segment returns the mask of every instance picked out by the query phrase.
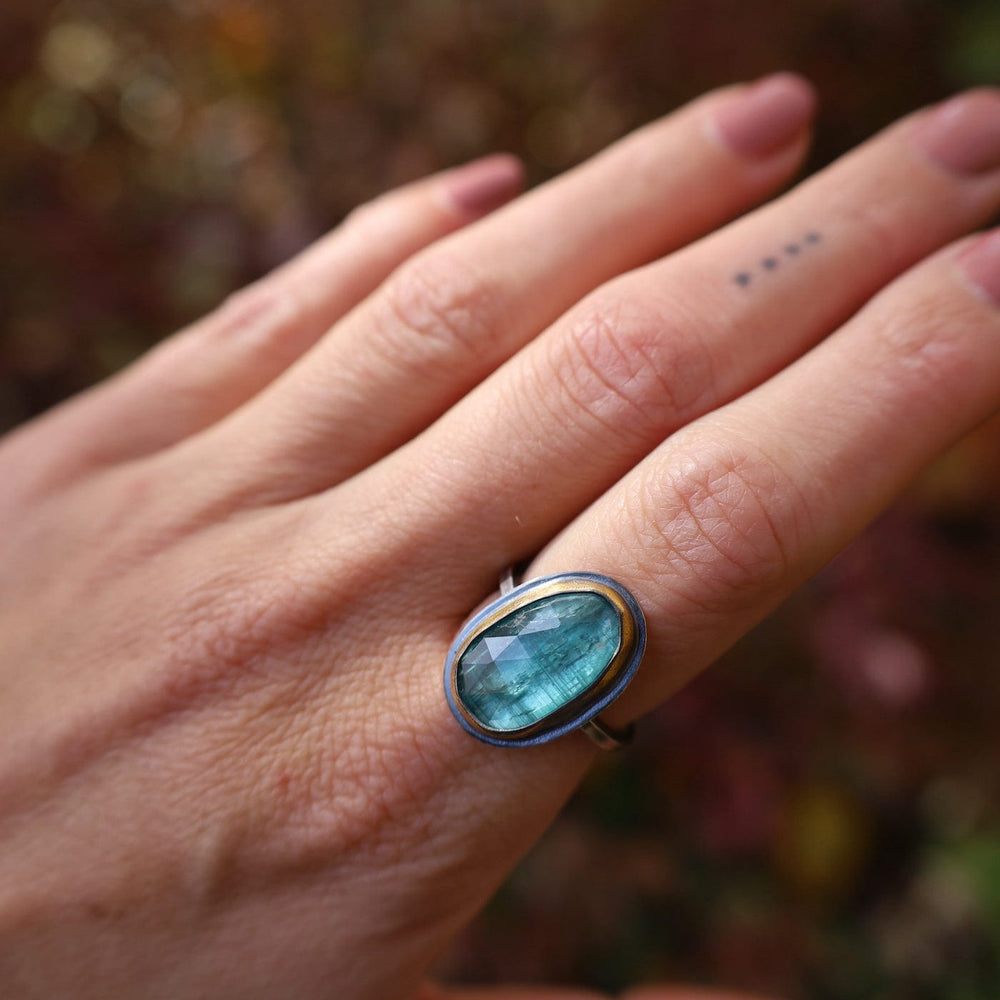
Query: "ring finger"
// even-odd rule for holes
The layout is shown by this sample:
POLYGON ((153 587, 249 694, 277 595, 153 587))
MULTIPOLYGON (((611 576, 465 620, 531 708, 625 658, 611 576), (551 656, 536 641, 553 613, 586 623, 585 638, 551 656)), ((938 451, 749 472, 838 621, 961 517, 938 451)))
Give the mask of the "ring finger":
POLYGON ((928 461, 1000 408, 1000 230, 947 249, 894 283, 825 343, 752 392, 688 426, 665 443, 558 538, 538 559, 531 574, 552 573, 583 565, 622 579, 636 594, 649 616, 653 669, 640 676, 610 717, 630 718, 653 707, 712 660, 824 564, 890 502, 928 461))

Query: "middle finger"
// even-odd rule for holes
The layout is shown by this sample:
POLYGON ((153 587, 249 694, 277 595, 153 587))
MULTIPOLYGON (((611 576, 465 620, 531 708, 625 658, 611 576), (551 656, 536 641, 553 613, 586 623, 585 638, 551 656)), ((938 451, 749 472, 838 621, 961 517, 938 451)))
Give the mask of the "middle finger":
POLYGON ((888 281, 938 247, 988 219, 1000 203, 1000 152, 983 145, 1000 114, 1000 93, 980 90, 904 120, 783 198, 685 250, 614 281, 592 294, 410 445, 343 488, 358 491, 358 503, 410 497, 424 526, 430 516, 449 540, 444 554, 457 590, 486 584, 498 567, 521 560, 534 551, 673 431, 767 379, 845 320, 888 281), (474 531, 455 532, 454 524, 474 524, 474 531))

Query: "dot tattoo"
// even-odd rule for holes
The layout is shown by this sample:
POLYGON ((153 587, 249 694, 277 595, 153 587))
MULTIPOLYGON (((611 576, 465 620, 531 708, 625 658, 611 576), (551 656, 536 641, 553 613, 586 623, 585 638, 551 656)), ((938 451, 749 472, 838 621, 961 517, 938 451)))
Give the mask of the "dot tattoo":
MULTIPOLYGON (((798 258, 808 249, 822 242, 822 235, 814 229, 804 234, 798 242, 788 242, 783 245, 781 254, 771 254, 760 259, 758 271, 769 272, 775 271, 779 268, 782 254, 789 258, 798 258)), ((753 283, 755 271, 751 270, 744 270, 734 274, 732 279, 735 284, 742 288, 747 288, 753 283)))

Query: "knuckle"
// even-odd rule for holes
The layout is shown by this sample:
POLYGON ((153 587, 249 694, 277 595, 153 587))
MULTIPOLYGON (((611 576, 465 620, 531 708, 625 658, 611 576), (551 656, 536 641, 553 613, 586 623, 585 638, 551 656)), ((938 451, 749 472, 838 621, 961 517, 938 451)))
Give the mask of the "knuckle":
POLYGON ((714 613, 728 611, 783 588, 791 572, 791 555, 807 513, 800 493, 774 460, 738 441, 727 444, 700 442, 683 461, 677 462, 668 474, 648 474, 640 480, 636 507, 637 529, 651 544, 640 545, 643 574, 661 582, 668 577, 695 604, 714 613))
POLYGON ((265 591, 246 585, 231 568, 224 568, 211 574, 206 573, 203 580, 172 612, 171 647, 176 653, 174 680, 193 690, 247 683, 259 665, 270 660, 276 649, 284 645, 294 646, 296 638, 307 634, 306 603, 301 594, 293 594, 279 579, 265 591))
MULTIPOLYGON (((295 281, 279 279, 271 274, 230 294, 208 320, 204 332, 215 343, 238 340, 249 364, 258 363, 271 369, 276 364, 286 364, 295 354, 298 345, 295 337, 290 336, 308 312, 301 289, 295 281)), ((204 350, 200 337, 181 345, 186 349, 176 359, 182 366, 182 374, 196 394, 209 395, 218 389, 214 371, 204 381, 198 378, 200 372, 193 370, 188 352, 204 350)), ((201 332, 196 325, 191 332, 201 332)))
POLYGON ((706 344, 681 314, 669 319, 662 308, 638 296, 633 298, 617 293, 592 296, 570 325, 562 365, 575 403, 599 421, 627 434, 645 438, 668 427, 680 425, 694 414, 713 384, 712 362, 706 344))
POLYGON ((849 201, 840 205, 837 213, 845 220, 845 224, 852 233, 852 241, 860 251, 859 258, 878 261, 896 270, 906 259, 907 246, 912 241, 907 239, 906 228, 903 224, 898 197, 889 190, 880 190, 876 196, 870 196, 864 201, 849 201))
POLYGON ((377 326, 386 343, 386 349, 411 364, 431 366, 455 354, 481 354, 502 308, 501 295, 498 285, 453 252, 436 248, 413 257, 394 274, 384 287, 377 312, 377 326))
POLYGON ((217 319, 216 334, 223 337, 234 334, 272 310, 276 296, 272 281, 266 277, 234 291, 227 296, 215 314, 217 319))
POLYGON ((953 393, 956 375, 963 380, 970 374, 967 370, 974 362, 963 335, 968 328, 968 317, 963 314, 962 302, 939 298, 926 298, 913 304, 912 308, 881 311, 872 321, 873 343, 877 345, 881 369, 898 384, 900 378, 911 380, 923 391, 940 387, 942 392, 953 393))
MULTIPOLYGON (((301 533, 321 515, 301 509, 245 526, 239 542, 222 542, 227 558, 218 558, 218 550, 206 551, 203 563, 188 589, 167 610, 170 644, 192 668, 193 678, 215 684, 253 685, 262 681, 269 686, 291 679, 296 684, 301 674, 301 658, 313 656, 318 638, 329 635, 332 620, 343 623, 337 640, 348 644, 349 620, 365 616, 361 610, 382 581, 391 581, 390 568, 398 564, 402 550, 399 542, 387 537, 380 524, 371 519, 356 525, 350 518, 336 518, 338 545, 300 545, 301 533), (254 570, 262 552, 277 550, 284 555, 264 576, 254 570)), ((322 522, 329 527, 334 523, 327 512, 322 522)))

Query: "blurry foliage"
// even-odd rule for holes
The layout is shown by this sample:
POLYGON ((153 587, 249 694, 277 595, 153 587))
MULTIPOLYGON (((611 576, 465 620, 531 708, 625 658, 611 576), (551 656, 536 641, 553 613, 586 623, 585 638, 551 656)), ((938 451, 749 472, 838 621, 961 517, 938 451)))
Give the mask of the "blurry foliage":
MULTIPOLYGON (((5 0, 0 14, 0 181, 4 217, 0 231, 0 424, 12 425, 119 367, 324 231, 359 201, 414 176, 500 148, 518 152, 537 181, 578 161, 628 130, 712 86, 787 66, 804 72, 819 84, 824 106, 812 166, 820 166, 894 117, 963 85, 1000 81, 1000 8, 994 0, 293 0, 269 4, 245 0, 5 0)), ((445 962, 445 971, 464 978, 568 981, 614 988, 643 977, 697 980, 816 1000, 994 1000, 1000 993, 1000 810, 997 806, 1000 621, 1000 427, 988 424, 941 460, 888 516, 723 661, 646 722, 634 752, 602 760, 581 793, 445 962)))

